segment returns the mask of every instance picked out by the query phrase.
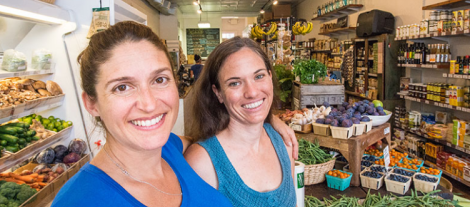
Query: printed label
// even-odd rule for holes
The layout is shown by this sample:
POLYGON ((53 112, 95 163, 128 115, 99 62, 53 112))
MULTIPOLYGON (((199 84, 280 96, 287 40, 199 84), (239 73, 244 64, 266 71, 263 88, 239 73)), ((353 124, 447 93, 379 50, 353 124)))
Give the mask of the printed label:
POLYGON ((304 172, 300 173, 298 173, 297 176, 297 188, 299 189, 304 187, 304 172))

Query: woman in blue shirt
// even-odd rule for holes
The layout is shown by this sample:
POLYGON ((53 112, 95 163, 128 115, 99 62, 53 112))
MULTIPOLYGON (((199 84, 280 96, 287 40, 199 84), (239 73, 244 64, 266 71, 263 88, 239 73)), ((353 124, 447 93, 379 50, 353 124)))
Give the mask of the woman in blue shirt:
POLYGON ((192 169, 184 159, 182 154, 190 142, 171 133, 177 117, 179 98, 169 54, 159 38, 149 27, 133 22, 120 22, 106 30, 92 36, 88 46, 79 56, 81 83, 83 89, 82 98, 85 108, 106 131, 106 143, 102 150, 73 177, 62 188, 54 200, 52 206, 214 206, 231 206, 229 200, 202 180, 192 169))
POLYGON ((191 146, 185 153, 186 160, 200 176, 212 186, 228 197, 232 204, 237 207, 248 206, 252 207, 265 206, 275 206, 292 207, 296 205, 295 189, 293 182, 294 162, 291 155, 291 148, 284 145, 280 136, 271 126, 274 94, 273 74, 273 68, 265 52, 253 40, 246 38, 235 37, 218 45, 206 61, 205 68, 196 84, 191 118, 195 120, 191 130, 193 138, 197 138, 200 142, 191 146))

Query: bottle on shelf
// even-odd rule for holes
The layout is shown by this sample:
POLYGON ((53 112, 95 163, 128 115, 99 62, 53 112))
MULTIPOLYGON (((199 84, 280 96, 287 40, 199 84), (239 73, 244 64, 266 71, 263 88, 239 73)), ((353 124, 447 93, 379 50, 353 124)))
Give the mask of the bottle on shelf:
POLYGON ((420 43, 417 43, 415 55, 415 64, 421 64, 421 54, 422 56, 421 51, 420 43))
POLYGON ((462 60, 461 56, 457 56, 456 65, 456 74, 463 74, 463 67, 462 60), (457 69, 458 67, 458 71, 457 73, 457 69))
POLYGON ((431 53, 430 49, 431 47, 429 43, 428 46, 426 49, 426 63, 430 63, 431 53))
POLYGON ((468 55, 466 56, 465 57, 463 63, 464 67, 463 65, 464 69, 464 74, 469 74, 470 74, 470 66, 469 68, 470 56, 468 55), (466 73, 465 72, 466 70, 466 73))
POLYGON ((442 52, 441 53, 441 48, 440 44, 437 44, 435 56, 435 63, 440 63, 442 52))
POLYGON ((434 44, 431 44, 430 51, 431 49, 430 58, 430 63, 435 63, 436 57, 436 49, 434 44))
POLYGON ((426 48, 424 43, 421 43, 421 64, 425 64, 427 63, 426 60, 426 54, 427 56, 426 48))

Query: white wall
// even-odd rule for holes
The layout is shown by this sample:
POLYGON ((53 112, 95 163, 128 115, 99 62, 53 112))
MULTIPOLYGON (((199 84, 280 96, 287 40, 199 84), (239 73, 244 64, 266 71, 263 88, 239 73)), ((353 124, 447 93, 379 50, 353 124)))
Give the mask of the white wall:
POLYGON ((160 28, 159 30, 161 31, 159 37, 166 40, 178 40, 178 20, 176 15, 170 15, 168 16, 164 15, 160 15, 160 28))
POLYGON ((221 34, 222 36, 222 33, 235 33, 235 36, 242 36, 242 33, 244 29, 245 29, 247 25, 247 21, 246 18, 239 18, 237 19, 222 19, 222 23, 221 34), (236 25, 235 23, 236 21, 236 25))

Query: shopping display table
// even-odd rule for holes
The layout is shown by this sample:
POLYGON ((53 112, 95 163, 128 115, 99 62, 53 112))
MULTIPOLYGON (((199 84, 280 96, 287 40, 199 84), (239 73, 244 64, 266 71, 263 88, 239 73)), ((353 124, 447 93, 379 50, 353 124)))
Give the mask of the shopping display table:
POLYGON ((297 139, 303 138, 309 141, 314 142, 318 139, 320 146, 338 150, 348 161, 350 166, 350 170, 353 174, 351 181, 351 186, 360 186, 360 180, 359 175, 361 168, 361 160, 364 153, 365 149, 380 140, 386 139, 384 143, 390 144, 391 142, 390 123, 385 123, 385 124, 372 128, 372 130, 359 136, 354 136, 348 139, 339 139, 328 136, 316 135, 312 133, 306 134, 300 134, 296 133, 297 139))
MULTIPOLYGON (((328 187, 326 181, 320 184, 308 185, 305 186, 305 195, 313 196, 321 200, 324 198, 328 198, 331 199, 330 195, 338 198, 344 195, 350 197, 356 197, 362 199, 366 198, 367 193, 370 191, 371 194, 376 194, 380 193, 383 197, 385 195, 392 194, 398 196, 403 196, 398 194, 386 191, 385 183, 379 190, 373 190, 365 188, 358 186, 351 186, 343 191, 341 191, 328 187)), ((453 194, 447 189, 439 185, 438 184, 437 190, 442 190, 436 194, 445 199, 453 200, 453 194)), ((404 196, 410 196, 412 190, 414 191, 413 183, 410 188, 404 196)), ((418 191, 418 195, 422 195, 422 193, 418 191)))

